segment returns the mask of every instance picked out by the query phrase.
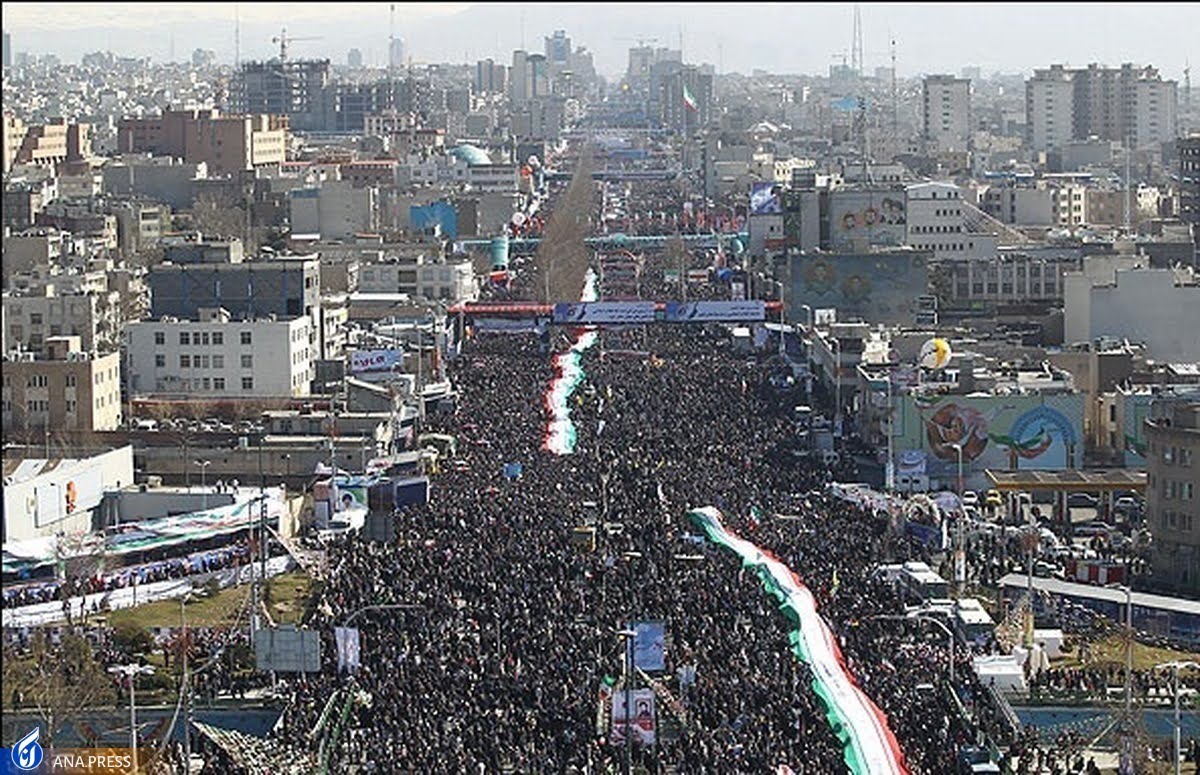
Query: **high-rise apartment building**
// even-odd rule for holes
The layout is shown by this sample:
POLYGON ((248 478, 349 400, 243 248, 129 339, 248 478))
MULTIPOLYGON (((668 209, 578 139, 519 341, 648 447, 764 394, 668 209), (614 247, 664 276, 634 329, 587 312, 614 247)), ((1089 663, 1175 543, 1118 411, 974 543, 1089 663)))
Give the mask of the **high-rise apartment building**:
POLYGON ((1180 207, 1179 216, 1183 221, 1192 225, 1194 231, 1200 237, 1200 133, 1178 140, 1180 193, 1180 207))
POLYGON ((503 94, 507 89, 507 68, 501 63, 497 63, 489 58, 477 62, 472 82, 473 92, 480 94, 503 94))
POLYGON ((935 144, 938 150, 966 150, 971 134, 971 80, 947 75, 929 75, 923 81, 923 135, 926 141, 935 144))
POLYGON ((1091 137, 1128 143, 1135 148, 1142 148, 1174 139, 1177 131, 1177 85, 1175 81, 1164 81, 1157 69, 1150 66, 1140 67, 1127 63, 1116 69, 1093 64, 1085 68, 1068 69, 1059 64, 1035 72, 1033 78, 1026 82, 1027 141, 1035 151, 1060 149, 1071 140, 1085 140, 1091 137))

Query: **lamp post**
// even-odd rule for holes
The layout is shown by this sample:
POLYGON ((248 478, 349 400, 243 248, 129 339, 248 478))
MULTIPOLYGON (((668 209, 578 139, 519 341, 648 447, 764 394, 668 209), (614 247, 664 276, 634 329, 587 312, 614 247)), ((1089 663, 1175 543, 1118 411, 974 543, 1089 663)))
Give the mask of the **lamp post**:
POLYGON ((895 482, 893 427, 892 384, 891 371, 887 375, 887 395, 886 410, 888 423, 887 427, 885 477, 885 491, 892 492, 894 488, 895 482))
POLYGON ((192 597, 190 592, 180 598, 181 610, 183 674, 182 684, 183 698, 185 710, 184 747, 184 761, 185 773, 191 774, 191 740, 190 736, 192 719, 192 689, 190 685, 189 662, 190 643, 188 637, 186 614, 186 606, 192 597))
POLYGON ((1200 669, 1200 663, 1189 661, 1173 661, 1155 665, 1155 669, 1171 668, 1173 675, 1174 725, 1174 775, 1181 775, 1181 721, 1179 671, 1185 668, 1200 669))
POLYGON ((835 439, 840 440, 842 435, 841 418, 842 407, 841 404, 841 384, 840 375, 841 371, 840 354, 840 340, 836 335, 831 332, 831 338, 834 354, 834 361, 833 374, 835 386, 835 416, 834 421, 835 439))
POLYGON ((952 688, 955 682, 954 647, 955 639, 953 631, 941 621, 934 617, 923 614, 919 609, 910 613, 902 615, 881 614, 864 617, 864 621, 877 619, 910 621, 915 620, 931 623, 943 630, 948 637, 949 657, 948 677, 952 688))
POLYGON ((781 326, 779 344, 779 353, 782 357, 785 351, 784 338, 784 327, 786 324, 786 311, 785 286, 783 282, 778 280, 772 280, 773 283, 778 286, 780 306, 780 322, 781 326))
POLYGON ((197 460, 193 462, 201 468, 201 484, 203 496, 203 508, 207 509, 208 504, 206 484, 206 469, 211 464, 211 460, 197 460))
POLYGON ((632 659, 634 639, 637 633, 633 630, 627 628, 616 632, 617 636, 622 639, 624 648, 624 738, 625 747, 624 770, 625 775, 630 775, 632 767, 631 698, 631 693, 633 674, 632 659))
MULTIPOLYGON (((966 578, 966 556, 964 530, 965 514, 961 509, 957 521, 955 563, 955 577, 957 584, 959 597, 963 597, 966 578)), ((957 491, 959 502, 961 507, 964 492, 963 487, 963 451, 961 443, 956 443, 951 446, 956 451, 957 463, 957 491)))
POLYGON ((135 683, 135 676, 151 674, 155 671, 151 667, 134 663, 129 664, 109 666, 108 673, 124 675, 129 680, 130 712, 130 742, 132 762, 131 773, 137 773, 139 768, 138 761, 138 752, 136 718, 135 683))

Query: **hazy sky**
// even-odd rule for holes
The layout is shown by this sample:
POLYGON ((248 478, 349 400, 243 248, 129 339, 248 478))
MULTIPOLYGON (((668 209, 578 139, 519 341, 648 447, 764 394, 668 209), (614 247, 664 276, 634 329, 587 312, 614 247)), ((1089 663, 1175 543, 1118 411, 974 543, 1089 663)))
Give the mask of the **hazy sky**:
MULTIPOLYGON (((564 28, 575 44, 593 50, 599 71, 611 75, 624 72, 628 49, 641 37, 677 49, 682 42, 686 62, 710 62, 725 71, 823 72, 852 47, 852 3, 806 4, 582 4, 395 3, 395 32, 404 39, 414 62, 465 62, 490 57, 509 62, 514 48, 543 49, 542 37, 564 28)), ((1200 60, 1200 4, 958 4, 860 3, 866 70, 889 64, 889 40, 896 40, 897 66, 902 75, 957 71, 968 64, 982 67, 984 72, 1024 72, 1056 62, 1071 64, 1136 62, 1157 65, 1166 77, 1180 79, 1188 56, 1200 60)), ((54 54, 76 63, 85 52, 110 49, 119 54, 186 61, 195 47, 213 49, 222 62, 234 59, 234 16, 240 17, 241 58, 267 58, 278 49, 270 40, 284 26, 296 37, 320 36, 318 40, 298 41, 289 52, 296 57, 326 57, 343 64, 349 48, 359 47, 368 63, 385 64, 389 21, 389 3, 3 3, 4 29, 12 34, 14 50, 54 54)))

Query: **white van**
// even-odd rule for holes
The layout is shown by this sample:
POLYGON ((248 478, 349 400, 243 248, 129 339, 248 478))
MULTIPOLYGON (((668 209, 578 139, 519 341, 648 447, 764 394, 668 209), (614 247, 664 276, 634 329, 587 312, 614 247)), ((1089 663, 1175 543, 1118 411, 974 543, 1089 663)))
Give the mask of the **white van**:
POLYGON ((156 431, 158 428, 158 424, 157 420, 146 418, 136 419, 133 425, 133 430, 144 431, 156 431))

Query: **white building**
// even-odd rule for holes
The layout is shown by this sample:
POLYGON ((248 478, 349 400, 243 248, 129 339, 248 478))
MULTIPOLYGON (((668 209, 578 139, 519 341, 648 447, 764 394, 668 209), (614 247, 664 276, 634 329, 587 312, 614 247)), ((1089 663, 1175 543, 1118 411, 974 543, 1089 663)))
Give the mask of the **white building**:
POLYGON ((1054 148, 1061 148, 1073 139, 1073 113, 1074 87, 1070 73, 1058 66, 1047 70, 1036 70, 1033 78, 1026 82, 1026 131, 1028 144, 1034 151, 1044 151, 1054 148))
POLYGON ((51 538, 60 532, 69 535, 90 532, 93 525, 92 512, 102 501, 104 492, 121 489, 134 483, 133 451, 131 446, 125 446, 83 459, 6 459, 3 493, 3 540, 6 552, 13 548, 8 542, 51 538))
POLYGON ((938 151, 961 151, 967 149, 967 142, 971 135, 971 97, 970 80, 947 75, 930 75, 923 79, 923 135, 926 141, 935 144, 938 151))
POLYGON ((418 259, 404 262, 364 264, 360 269, 358 290, 363 293, 384 294, 403 294, 415 299, 442 300, 456 302, 476 299, 477 290, 470 261, 454 263, 427 263, 418 259))
POLYGON ((1067 343, 1092 341, 1101 336, 1146 343, 1147 356, 1157 361, 1193 363, 1200 362, 1200 339, 1195 332, 1200 331, 1200 282, 1190 267, 1176 270, 1144 268, 1114 271, 1112 282, 1096 281, 1095 273, 1086 271, 1086 263, 1084 272, 1064 274, 1064 339, 1067 343))
POLYGON ((233 321, 225 309, 201 309, 199 321, 171 319, 134 323, 125 327, 130 394, 172 394, 229 398, 308 396, 315 373, 313 362, 319 357, 309 317, 299 317, 289 320, 259 320, 233 321))
POLYGON ((906 243, 921 250, 932 250, 934 260, 989 259, 996 256, 998 242, 995 234, 970 232, 965 218, 962 193, 955 184, 930 182, 908 186, 906 190, 906 243))
POLYGON ((289 196, 289 213, 292 234, 317 235, 324 240, 341 240, 353 238, 356 234, 375 232, 379 227, 379 190, 374 187, 355 188, 349 181, 327 180, 318 188, 294 189, 289 196))

